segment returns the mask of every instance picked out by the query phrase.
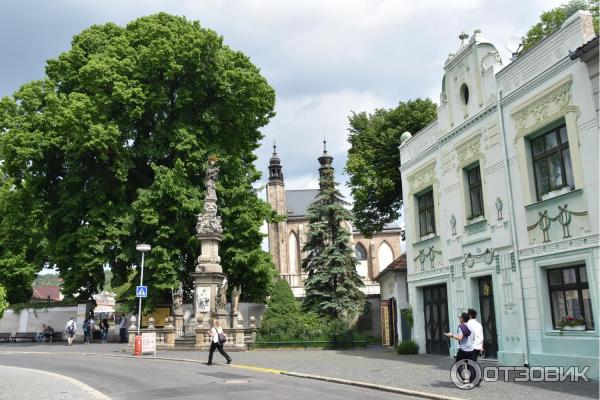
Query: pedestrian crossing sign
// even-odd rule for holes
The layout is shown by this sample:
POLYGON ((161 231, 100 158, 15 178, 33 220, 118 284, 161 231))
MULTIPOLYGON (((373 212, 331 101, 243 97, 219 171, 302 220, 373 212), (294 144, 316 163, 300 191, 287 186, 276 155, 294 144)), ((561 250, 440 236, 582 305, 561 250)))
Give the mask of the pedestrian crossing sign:
POLYGON ((146 298, 147 296, 147 286, 137 286, 136 289, 136 297, 139 298, 146 298))

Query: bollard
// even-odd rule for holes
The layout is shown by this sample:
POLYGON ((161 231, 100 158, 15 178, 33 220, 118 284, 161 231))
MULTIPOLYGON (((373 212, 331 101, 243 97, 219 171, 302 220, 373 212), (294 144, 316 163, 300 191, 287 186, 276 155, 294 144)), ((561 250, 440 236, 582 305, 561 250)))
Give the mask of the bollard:
POLYGON ((137 356, 141 356, 142 354, 142 336, 140 335, 136 335, 135 338, 134 351, 134 355, 137 356))

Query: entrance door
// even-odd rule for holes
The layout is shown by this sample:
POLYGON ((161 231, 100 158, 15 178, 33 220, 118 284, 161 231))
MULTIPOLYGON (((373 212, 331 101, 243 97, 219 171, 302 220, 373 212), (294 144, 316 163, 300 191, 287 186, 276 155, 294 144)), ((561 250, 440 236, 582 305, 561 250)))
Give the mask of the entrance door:
POLYGON ((381 324, 382 345, 387 346, 391 345, 390 329, 389 318, 390 318, 389 313, 389 300, 380 300, 381 324))
POLYGON ((498 346, 496 326, 493 291, 492 276, 486 276, 478 279, 480 314, 480 320, 483 327, 484 341, 484 347, 486 358, 497 358, 498 346))
POLYGON ((447 293, 446 284, 430 286, 423 288, 423 296, 425 320, 426 348, 426 353, 431 354, 436 354, 449 355, 449 347, 448 340, 444 333, 449 331, 448 316, 447 293))
POLYGON ((395 347, 398 343, 397 333, 397 306, 395 298, 391 298, 389 302, 389 314, 390 344, 395 347))

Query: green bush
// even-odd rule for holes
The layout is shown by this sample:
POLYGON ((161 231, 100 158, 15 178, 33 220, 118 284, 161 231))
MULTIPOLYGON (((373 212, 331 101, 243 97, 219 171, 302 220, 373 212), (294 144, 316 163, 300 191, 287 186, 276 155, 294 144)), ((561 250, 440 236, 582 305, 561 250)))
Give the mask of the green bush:
MULTIPOLYGON (((281 280, 275 283, 264 315, 258 333, 258 342, 307 342, 316 341, 320 343, 299 343, 297 347, 309 347, 332 348, 338 346, 335 342, 368 341, 367 337, 359 334, 342 318, 336 319, 320 318, 313 312, 302 311, 287 281, 281 280)), ((266 344, 260 347, 270 346, 266 344)), ((288 344, 293 347, 293 343, 288 344)))
POLYGON ((291 289, 286 281, 280 280, 275 283, 259 330, 259 340, 272 341, 286 341, 317 340, 326 336, 326 327, 314 313, 305 313, 301 312, 299 304, 294 297, 291 289))
POLYGON ((404 355, 409 354, 418 354, 418 344, 412 340, 405 340, 400 343, 396 348, 397 353, 400 354, 404 355))

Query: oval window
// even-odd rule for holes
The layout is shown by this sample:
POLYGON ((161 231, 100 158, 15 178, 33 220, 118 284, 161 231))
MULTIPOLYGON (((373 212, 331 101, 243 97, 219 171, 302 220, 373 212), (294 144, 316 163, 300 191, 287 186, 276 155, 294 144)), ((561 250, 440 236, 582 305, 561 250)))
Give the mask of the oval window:
POLYGON ((461 95, 461 98, 464 104, 467 105, 469 100, 469 89, 467 85, 466 84, 462 84, 460 91, 461 95))

